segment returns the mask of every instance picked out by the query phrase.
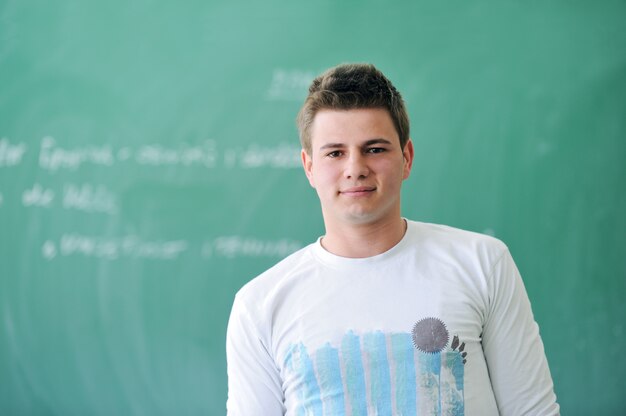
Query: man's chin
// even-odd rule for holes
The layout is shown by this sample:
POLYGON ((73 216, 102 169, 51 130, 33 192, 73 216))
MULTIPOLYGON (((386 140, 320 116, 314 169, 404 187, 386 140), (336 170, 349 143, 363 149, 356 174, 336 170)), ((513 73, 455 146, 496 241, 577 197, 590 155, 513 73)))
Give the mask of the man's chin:
POLYGON ((346 214, 344 217, 345 222, 350 224, 357 225, 367 225, 378 222, 380 219, 380 215, 376 215, 376 213, 370 211, 362 210, 357 211, 352 211, 346 214))

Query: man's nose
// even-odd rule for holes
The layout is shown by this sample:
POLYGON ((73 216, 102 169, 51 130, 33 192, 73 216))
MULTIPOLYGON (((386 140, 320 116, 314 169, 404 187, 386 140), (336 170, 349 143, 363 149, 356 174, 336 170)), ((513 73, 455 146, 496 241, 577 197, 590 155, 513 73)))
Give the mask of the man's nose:
POLYGON ((369 169, 364 155, 359 152, 354 152, 346 159, 345 175, 347 179, 355 179, 367 177, 369 173, 369 169))

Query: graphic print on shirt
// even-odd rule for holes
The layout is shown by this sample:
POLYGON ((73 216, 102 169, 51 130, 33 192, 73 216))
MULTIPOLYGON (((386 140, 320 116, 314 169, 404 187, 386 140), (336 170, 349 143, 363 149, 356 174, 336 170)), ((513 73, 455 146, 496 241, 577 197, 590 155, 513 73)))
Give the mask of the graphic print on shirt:
POLYGON ((350 331, 343 336, 340 345, 326 344, 314 351, 309 351, 302 343, 292 344, 285 355, 284 366, 286 376, 299 394, 296 415, 352 415, 356 416, 377 415, 464 415, 464 366, 466 359, 465 345, 455 334, 448 348, 450 336, 445 324, 439 318, 424 318, 416 323, 411 333, 384 333, 380 331, 361 334, 350 331))

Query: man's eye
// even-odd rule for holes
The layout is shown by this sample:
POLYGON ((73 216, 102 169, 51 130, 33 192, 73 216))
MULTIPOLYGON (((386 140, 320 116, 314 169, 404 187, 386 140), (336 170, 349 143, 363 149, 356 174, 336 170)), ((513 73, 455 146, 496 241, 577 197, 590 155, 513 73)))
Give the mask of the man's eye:
POLYGON ((327 154, 327 156, 331 158, 335 158, 341 156, 341 152, 339 151, 333 151, 327 154))
POLYGON ((376 154, 377 153, 381 153, 386 151, 386 149, 384 148, 374 147, 376 148, 371 148, 367 149, 367 153, 372 153, 376 154))

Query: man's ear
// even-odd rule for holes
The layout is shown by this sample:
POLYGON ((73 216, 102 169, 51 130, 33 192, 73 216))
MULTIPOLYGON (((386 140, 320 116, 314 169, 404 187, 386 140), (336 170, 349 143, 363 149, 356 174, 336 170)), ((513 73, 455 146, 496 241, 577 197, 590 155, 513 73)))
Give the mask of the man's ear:
POLYGON ((414 158, 414 149, 413 144, 411 139, 409 138, 405 144, 403 151, 404 165, 403 179, 407 179, 409 177, 413 162, 414 158))
POLYGON ((305 149, 301 149, 301 159, 304 171, 309 181, 310 185, 314 188, 315 188, 315 186, 312 174, 312 160, 311 156, 307 153, 305 149))

